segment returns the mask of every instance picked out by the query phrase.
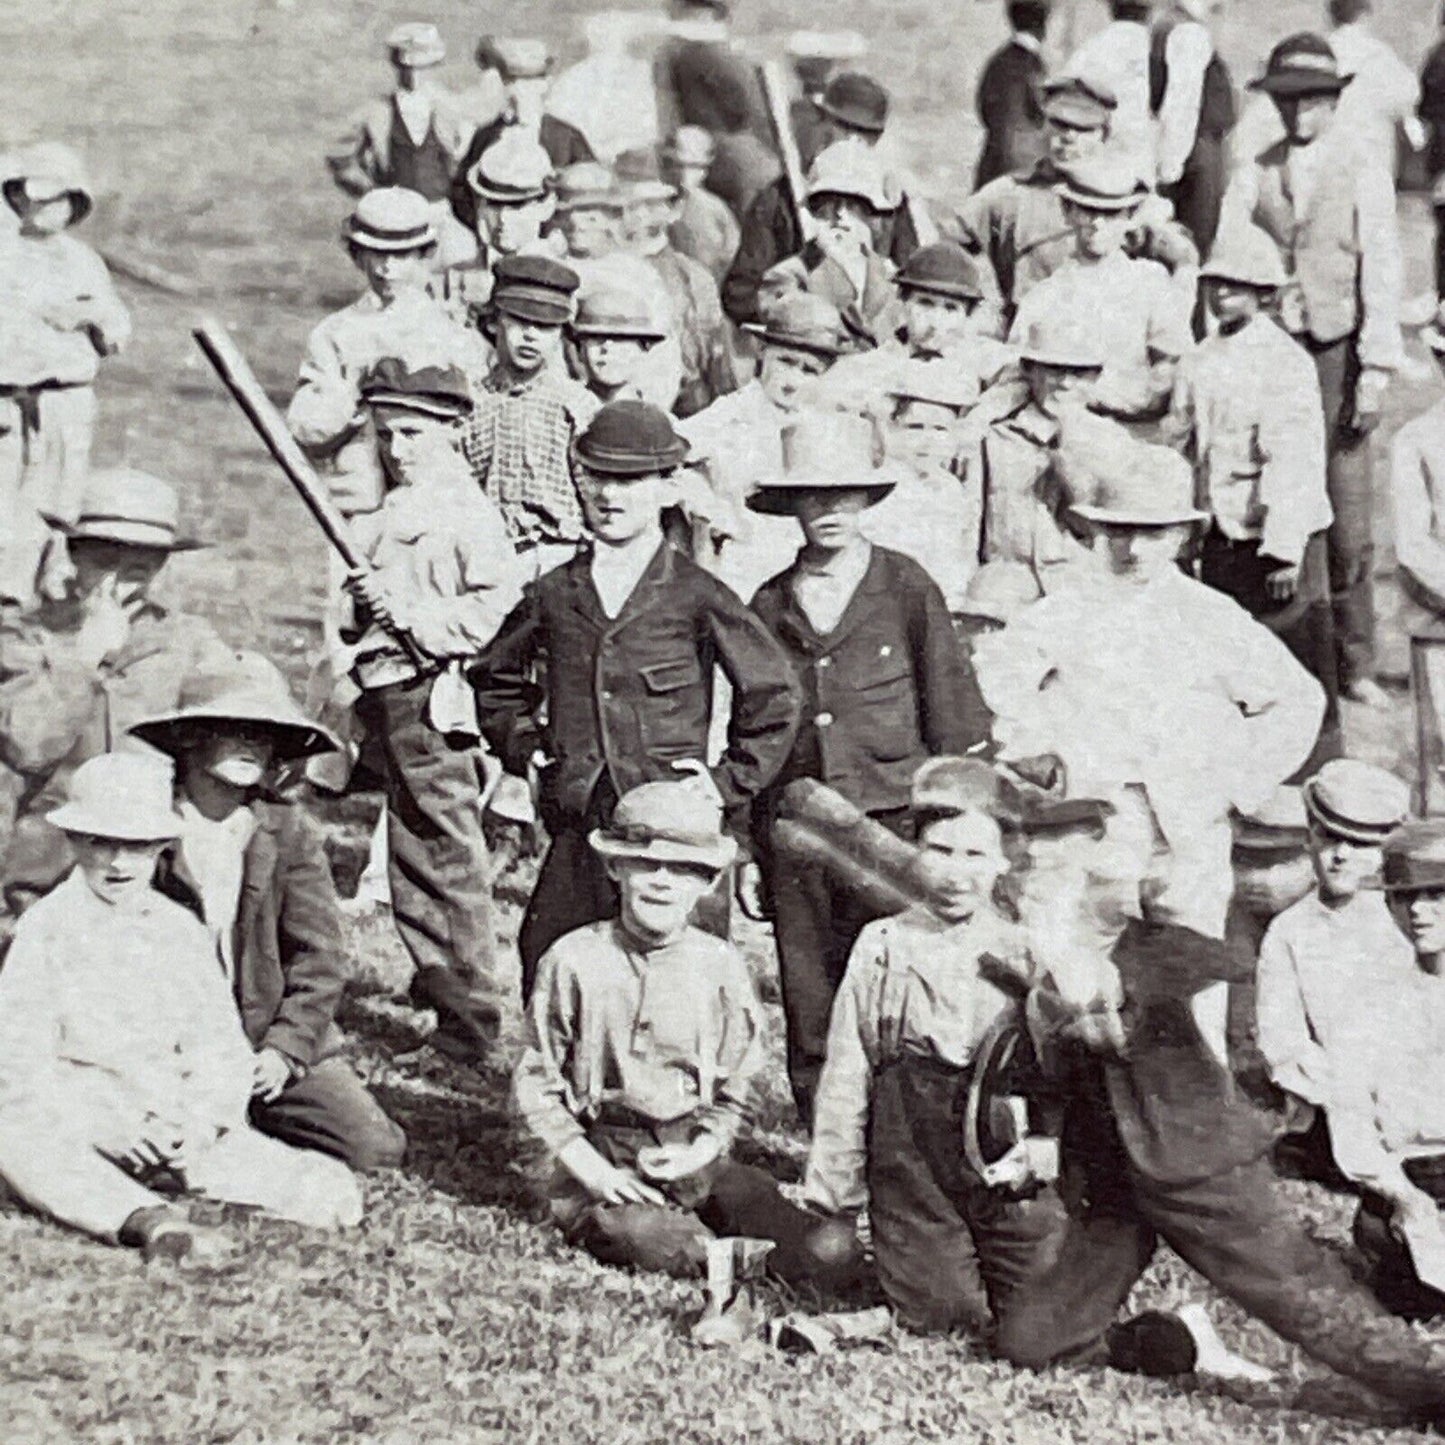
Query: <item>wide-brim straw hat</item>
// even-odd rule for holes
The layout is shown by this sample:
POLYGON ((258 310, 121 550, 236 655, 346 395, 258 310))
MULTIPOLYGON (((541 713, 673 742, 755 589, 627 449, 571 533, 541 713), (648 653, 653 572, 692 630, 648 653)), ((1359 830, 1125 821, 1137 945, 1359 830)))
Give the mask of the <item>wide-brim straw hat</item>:
POLYGON ((720 810, 694 785, 684 782, 658 781, 640 785, 623 794, 608 825, 590 832, 589 845, 603 860, 635 860, 677 864, 717 873, 730 866, 737 856, 737 843, 722 831, 720 810))
POLYGON ((77 768, 70 781, 65 802, 45 815, 48 822, 68 833, 136 843, 154 843, 179 837, 182 823, 173 806, 173 770, 169 762, 152 754, 116 752, 94 756, 77 768))
POLYGON ((209 544, 180 532, 179 497, 169 482, 132 468, 110 468, 92 472, 86 479, 78 512, 73 519, 43 511, 43 518, 69 541, 101 541, 174 553, 201 549, 209 544))
POLYGON ((236 652, 225 665, 192 675, 183 684, 176 708, 137 723, 128 730, 136 737, 170 755, 180 753, 204 731, 224 731, 227 725, 264 728, 274 741, 277 761, 293 761, 340 749, 342 743, 323 725, 307 717, 295 702, 278 668, 265 657, 253 652, 236 652))
POLYGON ((891 493, 896 483, 878 470, 878 442, 874 426, 866 417, 840 412, 802 411, 782 433, 783 475, 763 478, 747 500, 748 509, 766 515, 794 515, 801 495, 823 491, 863 491, 871 507, 891 493))
POLYGON ((466 181, 471 192, 480 199, 503 205, 520 205, 542 200, 548 195, 554 176, 554 168, 550 155, 538 141, 518 128, 511 128, 490 146, 467 172, 466 181))
POLYGON ((1133 210, 1146 200, 1150 192, 1135 163, 1127 156, 1105 151, 1078 161, 1065 169, 1056 190, 1063 199, 1084 210, 1112 214, 1133 210))
POLYGON ((1124 464, 1098 480, 1091 500, 1072 505, 1073 512, 1082 519, 1097 524, 1155 529, 1207 521, 1210 514, 1194 505, 1195 474, 1187 462, 1171 448, 1135 442, 1124 464))

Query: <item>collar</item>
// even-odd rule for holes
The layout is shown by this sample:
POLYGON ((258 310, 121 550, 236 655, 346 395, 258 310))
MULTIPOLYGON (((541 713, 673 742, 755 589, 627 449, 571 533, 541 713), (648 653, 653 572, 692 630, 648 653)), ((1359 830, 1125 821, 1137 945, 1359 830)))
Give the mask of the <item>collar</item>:
POLYGON ((1052 447, 1058 440, 1060 429, 1058 420, 1045 414, 1030 398, 1019 411, 1004 420, 1001 424, 1004 428, 1015 432, 1034 445, 1042 447, 1052 447))
POLYGON ((538 388, 551 379, 551 365, 545 362, 533 372, 525 374, 518 373, 509 361, 499 354, 487 375, 485 385, 487 390, 514 396, 524 395, 538 388))
POLYGON ((1018 48, 1036 56, 1042 56, 1042 43, 1038 37, 1026 32, 1014 32, 1011 37, 1011 43, 1018 48))
POLYGON ((865 539, 860 539, 858 543, 842 551, 828 556, 821 560, 809 557, 806 546, 799 553, 796 565, 799 576, 813 577, 846 578, 856 575, 860 578, 866 575, 872 562, 873 546, 865 539))

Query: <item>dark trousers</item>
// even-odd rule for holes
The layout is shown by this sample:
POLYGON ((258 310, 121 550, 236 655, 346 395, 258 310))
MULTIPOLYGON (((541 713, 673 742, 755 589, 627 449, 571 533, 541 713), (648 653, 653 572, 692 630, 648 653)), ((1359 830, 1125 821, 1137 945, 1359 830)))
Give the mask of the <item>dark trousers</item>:
MULTIPOLYGON (((1355 1242, 1371 1265, 1371 1286, 1377 1298, 1391 1313, 1413 1321, 1445 1316, 1445 1294, 1421 1282, 1417 1274, 1407 1246, 1391 1229, 1392 1203, 1372 1192, 1365 1193, 1352 1228, 1355 1242)), ((1408 1179, 1445 1206, 1445 1158, 1436 1157, 1405 1161, 1404 1168, 1408 1179)))
POLYGON ((411 992, 416 1003, 436 1008, 441 1026, 461 1032, 479 1051, 496 1038, 503 1014, 491 894, 491 865, 483 830, 481 806, 482 764, 478 747, 439 734, 427 721, 428 681, 377 688, 364 693, 357 706, 372 746, 378 750, 388 810, 389 874, 395 923, 417 971, 411 992))
POLYGON ((1372 478, 1368 435, 1357 427, 1355 419, 1356 394, 1361 371, 1356 336, 1323 346, 1307 342, 1315 361, 1321 389, 1329 454, 1326 486, 1335 517, 1327 534, 1328 571, 1340 687, 1345 690, 1372 675, 1374 661, 1375 629, 1373 586, 1374 559, 1372 478))
MULTIPOLYGON (((811 1128, 814 1097, 824 1058, 833 999, 845 973, 849 954, 862 928, 880 915, 833 879, 824 867, 790 856, 786 850, 770 849, 770 889, 787 1037, 787 1064, 790 1083, 802 1121, 811 1128)), ((903 809, 872 815, 895 832, 902 832, 906 816, 903 809)))
POLYGON ((1058 1192, 1050 1187, 1027 1199, 1013 1199, 984 1185, 967 1165, 962 1150, 969 1073, 906 1057, 881 1069, 874 1079, 869 1118, 867 1174, 873 1244, 879 1280, 904 1327, 930 1333, 962 1328, 984 1336, 995 1317, 1004 1315, 1020 1286, 1051 1265, 1068 1223, 1058 1192))
POLYGON ((1178 182, 1159 188, 1161 196, 1173 203, 1176 219, 1189 233, 1202 257, 1207 257, 1211 251, 1218 228, 1228 172, 1227 137, 1200 134, 1178 182))
POLYGON ((1312 754, 1296 775, 1301 779, 1311 776, 1325 762, 1343 756, 1343 737, 1339 709, 1339 690, 1333 616, 1326 577, 1325 536, 1313 537, 1307 547, 1297 596, 1282 603, 1270 597, 1266 581, 1279 562, 1261 555, 1258 540, 1233 541, 1212 525, 1203 540, 1200 553, 1200 580, 1230 596, 1279 637, 1297 659, 1322 685, 1326 698, 1326 710, 1312 754))
POLYGON ((1434 209, 1435 233, 1435 273, 1437 294, 1441 299, 1445 299, 1445 207, 1437 206, 1434 209))
POLYGON ((1090 1182, 1106 1181, 1071 1220, 1059 1246, 1057 1262, 1016 1291, 998 1324, 995 1348, 1010 1361, 1036 1370, 1061 1361, 1125 1363, 1113 1321, 1162 1240, 1220 1291, 1275 1331, 1327 1366, 1417 1408, 1445 1406, 1445 1344, 1419 1339, 1406 1323, 1391 1316, 1335 1253, 1311 1236, 1282 1199, 1268 1161, 1261 1159, 1201 1180, 1174 1183, 1147 1178, 1132 1167, 1116 1137, 1091 1159, 1090 1182))
POLYGON ((358 1172, 395 1167, 401 1163, 407 1143, 404 1131, 384 1112, 344 1058, 323 1059, 286 1088, 278 1098, 268 1103, 253 1101, 250 1112, 251 1123, 262 1132, 296 1147, 315 1150, 341 1159, 358 1172))

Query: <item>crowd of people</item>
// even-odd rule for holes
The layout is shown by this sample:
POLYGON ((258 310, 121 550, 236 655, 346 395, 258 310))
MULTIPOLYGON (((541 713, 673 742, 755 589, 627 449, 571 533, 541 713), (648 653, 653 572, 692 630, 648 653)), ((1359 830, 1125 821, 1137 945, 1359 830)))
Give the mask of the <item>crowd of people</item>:
MULTIPOLYGON (((93 200, 73 154, 48 144, 6 159, 0 346, 0 727, 5 955, 0 972, 0 1178, 20 1201, 79 1231, 195 1267, 225 1258, 230 1236, 187 1211, 197 1194, 324 1228, 360 1219, 359 1173, 401 1165, 407 1140, 358 1078, 335 1020, 353 964, 314 806, 323 791, 380 791, 385 801, 368 871, 413 965, 410 1003, 437 1016, 427 1046, 463 1067, 510 1070, 520 1127, 551 1163, 544 1203, 564 1238, 607 1264, 700 1276, 718 1239, 766 1240, 773 1274, 824 1301, 878 1291, 906 1329, 969 1332, 1015 1364, 1095 1363, 1160 1375, 1239 1369, 1198 1307, 1118 1317, 1158 1243, 1316 1359, 1423 1410, 1445 1410, 1445 1345, 1406 1322, 1445 1313, 1444 828, 1390 771, 1348 755, 1342 707, 1402 707, 1377 680, 1372 432, 1407 357, 1395 137, 1438 156, 1445 106, 1437 56, 1420 88, 1370 29, 1370 0, 1328 0, 1328 30, 1279 39, 1238 101, 1204 0, 1113 0, 1111 24, 1052 67, 1047 0, 1009 0, 1010 41, 981 71, 982 150, 974 192, 928 199, 903 163, 860 35, 804 32, 789 39, 793 94, 732 35, 726 0, 670 0, 666 15, 607 13, 588 22, 589 55, 565 72, 540 38, 483 36, 471 89, 444 90, 438 29, 407 22, 386 40, 397 82, 329 153, 360 293, 311 332, 285 421, 349 528, 355 566, 338 561, 306 709, 271 660, 234 647, 155 588, 172 554, 200 546, 167 480, 90 461, 97 369, 127 341, 129 318, 98 254, 75 235, 93 200), (735 941, 741 916, 768 924, 781 988, 788 1085, 811 1144, 801 1192, 734 1158, 767 1058, 757 979, 735 941), (521 994, 495 924, 492 847, 498 825, 546 842, 519 936, 521 994), (1359 1197, 1354 1263, 1312 1237, 1278 1192, 1280 1162, 1359 1197)), ((1391 456, 1396 552, 1414 624, 1445 615, 1445 415, 1439 404, 1400 431, 1391 456)), ((1418 318, 1425 345, 1445 357, 1445 319, 1418 318)))

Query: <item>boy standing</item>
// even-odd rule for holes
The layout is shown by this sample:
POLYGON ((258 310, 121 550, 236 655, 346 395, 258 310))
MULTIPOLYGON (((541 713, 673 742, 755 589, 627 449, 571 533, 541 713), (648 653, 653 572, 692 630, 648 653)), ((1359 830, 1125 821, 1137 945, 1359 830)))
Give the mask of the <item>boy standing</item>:
POLYGON ((734 814, 773 779, 787 756, 797 726, 799 695, 786 659, 763 625, 727 587, 663 541, 660 513, 675 497, 674 475, 688 452, 663 412, 645 403, 621 401, 602 408, 572 449, 591 546, 535 582, 470 675, 477 694, 482 730, 511 774, 539 777, 541 816, 553 838, 519 933, 524 992, 530 998, 539 959, 556 938, 613 914, 616 890, 586 840, 593 829, 609 820, 619 797, 637 785, 689 771, 734 814), (711 772, 706 768, 715 668, 720 666, 733 690, 726 751, 711 772), (534 666, 545 659, 545 695, 532 679, 534 666))
POLYGON ((645 297, 618 287, 600 285, 583 292, 570 332, 578 350, 588 389, 603 404, 618 400, 649 400, 661 405, 661 399, 646 395, 647 359, 654 347, 666 339, 666 334, 649 313, 645 297))
POLYGON ((573 1242, 604 1263, 685 1275, 702 1273, 714 1234, 772 1240, 771 1270, 793 1285, 842 1277, 857 1264, 858 1250, 851 1226, 820 1219, 785 1201, 770 1175, 729 1158, 746 1117, 753 1083, 762 1062, 761 1009, 744 959, 731 945, 692 926, 692 914, 734 857, 735 844, 721 832, 719 810, 689 784, 657 781, 640 785, 621 797, 610 825, 591 832, 588 843, 618 888, 617 916, 568 933, 547 948, 530 1009, 530 1044, 515 1070, 515 1094, 524 1122, 556 1161, 549 1201, 552 1216, 573 1242))
POLYGON ((1010 0, 1006 11, 1011 33, 1008 42, 987 61, 978 83, 977 108, 984 131, 984 141, 975 176, 975 191, 998 177, 1030 169, 1042 159, 1045 150, 1044 119, 1040 101, 1047 70, 1043 49, 1049 18, 1049 0, 1010 0))
POLYGON ((705 183, 717 151, 712 135, 698 126, 681 126, 663 148, 662 159, 669 181, 678 188, 677 215, 668 232, 673 247, 705 267, 720 287, 737 252, 740 235, 739 223, 723 199, 707 189, 705 183))

